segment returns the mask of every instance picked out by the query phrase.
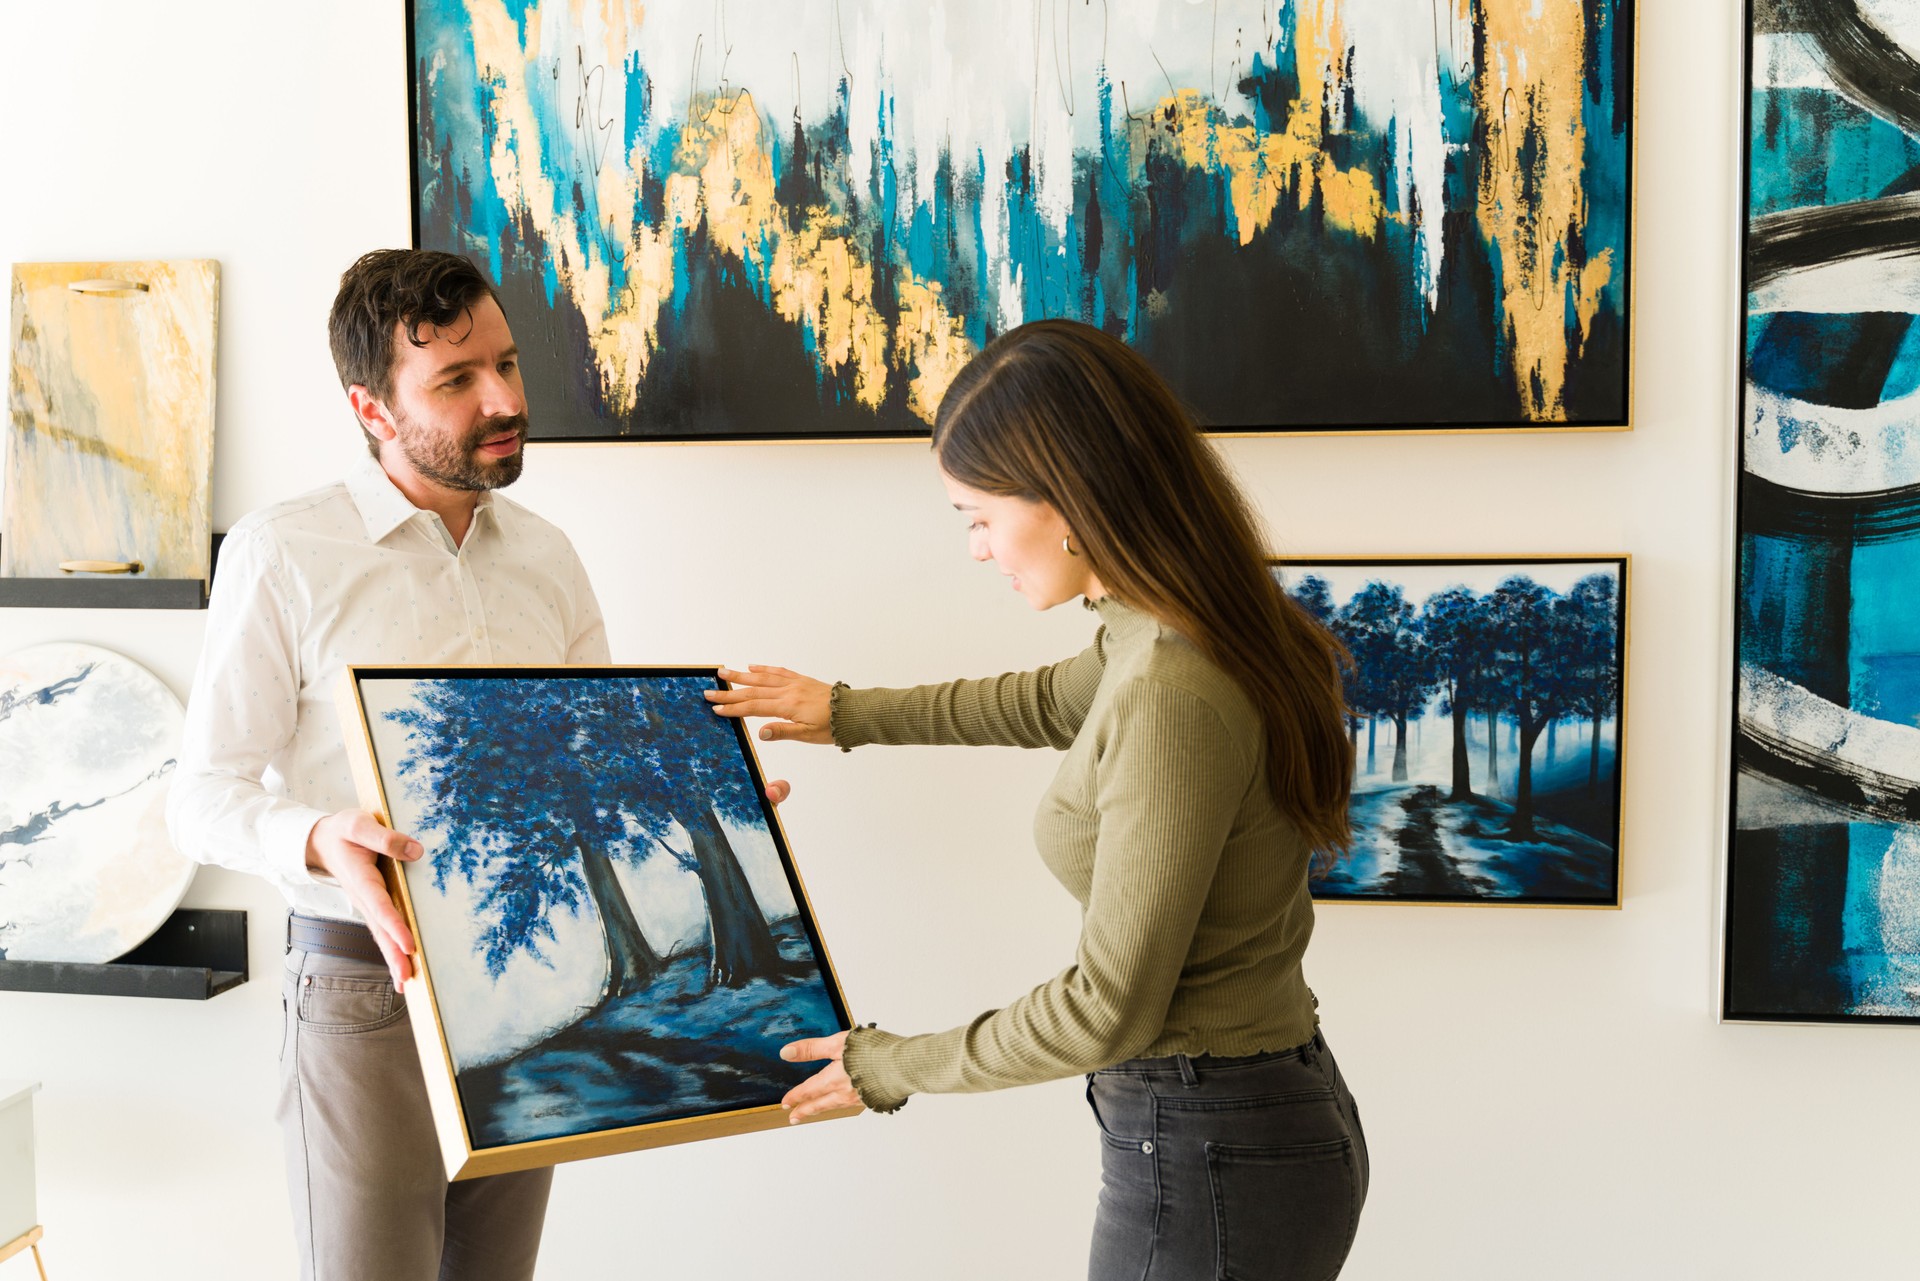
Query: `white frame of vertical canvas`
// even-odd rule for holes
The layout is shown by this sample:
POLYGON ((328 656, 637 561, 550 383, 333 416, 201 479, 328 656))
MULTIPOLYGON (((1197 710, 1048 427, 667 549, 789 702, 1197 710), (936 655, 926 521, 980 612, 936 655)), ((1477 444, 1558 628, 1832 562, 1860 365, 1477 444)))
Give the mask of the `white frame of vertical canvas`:
MULTIPOLYGON (((382 874, 414 937, 413 974, 404 986, 430 1107, 448 1178, 457 1181, 549 1166, 565 1162, 783 1127, 789 1124, 785 1108, 772 1104, 546 1139, 486 1147, 474 1147, 457 1086, 457 1076, 434 989, 431 970, 407 878, 394 860, 381 858, 382 874)), ((396 664, 348 666, 335 694, 359 804, 384 825, 391 826, 389 806, 359 688, 361 678, 398 675, 432 680, 432 673, 506 675, 516 671, 554 672, 558 664, 396 664)), ((852 1017, 777 812, 770 809, 772 833, 797 892, 797 903, 814 932, 822 977, 852 1026, 852 1017)), ((719 665, 567 665, 569 677, 712 674, 717 689, 730 687, 718 678, 719 665)), ((764 789, 764 776, 750 734, 737 735, 756 785, 764 789)), ((858 1115, 860 1108, 832 1110, 809 1120, 832 1120, 858 1115)))

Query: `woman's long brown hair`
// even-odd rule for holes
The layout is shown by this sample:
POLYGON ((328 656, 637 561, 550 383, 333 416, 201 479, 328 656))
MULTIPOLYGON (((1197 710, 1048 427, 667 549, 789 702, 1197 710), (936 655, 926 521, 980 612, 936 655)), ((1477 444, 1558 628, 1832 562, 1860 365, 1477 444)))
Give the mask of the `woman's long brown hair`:
POLYGON ((1342 646, 1286 595, 1265 564, 1258 519, 1169 386, 1128 345, 1088 325, 1047 319, 1018 327, 990 344, 963 369, 946 392, 933 431, 933 447, 942 471, 973 490, 1048 503, 1062 514, 1091 570, 1107 591, 1179 633, 1240 684, 1263 716, 1271 794, 1319 853, 1346 849, 1350 841, 1348 805, 1354 762, 1343 725, 1342 646))

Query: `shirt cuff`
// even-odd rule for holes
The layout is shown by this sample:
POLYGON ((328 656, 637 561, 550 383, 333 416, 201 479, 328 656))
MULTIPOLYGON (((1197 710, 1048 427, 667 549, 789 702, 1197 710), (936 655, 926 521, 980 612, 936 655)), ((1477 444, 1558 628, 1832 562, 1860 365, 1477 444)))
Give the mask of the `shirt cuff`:
POLYGON ((900 1091, 884 1081, 884 1062, 888 1051, 905 1038, 868 1025, 851 1029, 844 1045, 841 1062, 857 1095, 868 1109, 881 1114, 897 1112, 907 1101, 910 1091, 900 1091))
POLYGON ((287 805, 276 809, 263 820, 261 830, 262 854, 272 875, 291 888, 319 884, 314 871, 305 863, 308 839, 315 824, 327 815, 327 811, 301 805, 287 805))

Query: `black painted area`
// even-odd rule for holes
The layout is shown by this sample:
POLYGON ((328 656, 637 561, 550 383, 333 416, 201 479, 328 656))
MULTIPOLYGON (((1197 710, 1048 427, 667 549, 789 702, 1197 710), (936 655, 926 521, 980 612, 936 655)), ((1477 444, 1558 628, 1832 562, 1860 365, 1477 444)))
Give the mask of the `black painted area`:
POLYGON ((1920 193, 1908 193, 1843 204, 1788 210, 1752 219, 1748 230, 1747 288, 1750 292, 1791 271, 1862 258, 1920 253, 1920 193))
POLYGON ((1920 485, 1858 494, 1816 494, 1793 490, 1748 473, 1741 477, 1743 532, 1755 536, 1831 542, 1849 547, 1900 540, 1920 531, 1920 485))
POLYGON ((1847 824, 1745 830, 1735 833, 1728 876, 1727 959, 1724 1012, 1728 1018, 1791 1019, 1841 1016, 1850 1004, 1851 988, 1844 971, 1844 917, 1849 844, 1847 824))
POLYGON ((0 960, 0 990, 195 1000, 209 999, 248 981, 247 914, 239 909, 181 909, 173 913, 153 936, 120 958, 107 963, 85 963, 0 960))

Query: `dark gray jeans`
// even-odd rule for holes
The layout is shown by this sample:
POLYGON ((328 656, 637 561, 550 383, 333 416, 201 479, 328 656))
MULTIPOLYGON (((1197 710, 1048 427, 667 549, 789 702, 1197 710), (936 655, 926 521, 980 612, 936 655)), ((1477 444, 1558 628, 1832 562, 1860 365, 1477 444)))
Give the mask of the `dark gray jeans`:
POLYGON ((1102 1134, 1103 1179, 1091 1251, 1089 1281, 1329 1281, 1341 1271, 1354 1238, 1369 1179, 1367 1150, 1357 1108, 1320 1034, 1295 1049, 1242 1058, 1174 1057, 1133 1060, 1089 1075, 1087 1095, 1102 1134))

